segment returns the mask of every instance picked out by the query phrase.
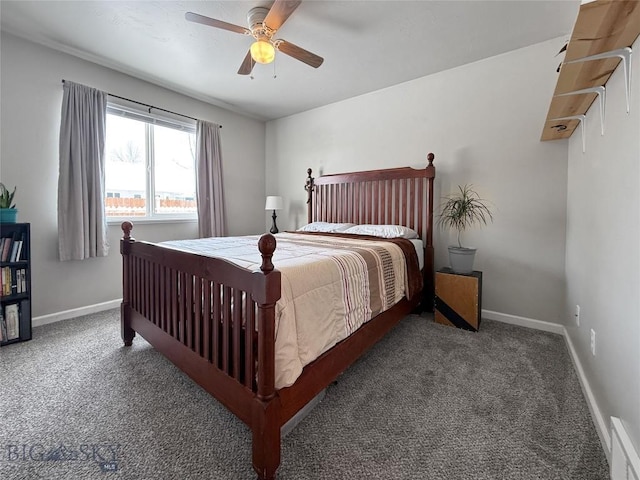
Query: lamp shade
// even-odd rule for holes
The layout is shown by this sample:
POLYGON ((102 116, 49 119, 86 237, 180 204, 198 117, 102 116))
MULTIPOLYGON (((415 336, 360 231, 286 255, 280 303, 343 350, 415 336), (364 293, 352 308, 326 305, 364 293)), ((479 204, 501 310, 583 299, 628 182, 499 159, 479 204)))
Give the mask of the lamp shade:
POLYGON ((283 207, 283 200, 281 196, 267 196, 266 199, 265 210, 281 210, 283 207))
POLYGON ((263 64, 267 64, 273 62, 275 55, 275 48, 270 42, 262 40, 258 40, 252 44, 250 48, 251 56, 255 62, 263 64))

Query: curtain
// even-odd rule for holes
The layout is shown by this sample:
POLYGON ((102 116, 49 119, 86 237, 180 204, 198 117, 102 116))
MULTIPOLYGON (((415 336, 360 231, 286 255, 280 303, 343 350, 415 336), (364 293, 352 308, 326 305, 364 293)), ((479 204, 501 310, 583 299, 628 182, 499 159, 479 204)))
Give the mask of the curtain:
POLYGON ((58 192, 58 231, 60 260, 81 260, 89 258, 107 256, 109 249, 104 198, 106 117, 107 93, 86 86, 64 81, 60 135, 58 192))
POLYGON ((199 233, 200 237, 224 236, 226 232, 222 175, 222 165, 220 135, 220 129, 219 125, 198 120, 196 134, 196 187, 199 233))

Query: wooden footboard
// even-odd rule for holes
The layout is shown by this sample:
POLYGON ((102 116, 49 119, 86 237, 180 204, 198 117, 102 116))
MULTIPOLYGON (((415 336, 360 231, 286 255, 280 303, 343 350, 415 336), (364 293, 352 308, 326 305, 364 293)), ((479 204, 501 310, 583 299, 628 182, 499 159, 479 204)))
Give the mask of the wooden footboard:
POLYGON ((281 294, 280 271, 274 270, 271 258, 276 246, 275 236, 264 234, 259 241, 259 249, 263 259, 260 271, 252 272, 221 259, 202 256, 135 240, 131 235, 132 224, 124 221, 121 248, 123 263, 123 300, 121 308, 121 334, 125 345, 131 345, 136 332, 140 333, 149 343, 223 404, 254 431, 254 467, 262 478, 272 478, 279 463, 280 427, 275 388, 275 305, 281 294))

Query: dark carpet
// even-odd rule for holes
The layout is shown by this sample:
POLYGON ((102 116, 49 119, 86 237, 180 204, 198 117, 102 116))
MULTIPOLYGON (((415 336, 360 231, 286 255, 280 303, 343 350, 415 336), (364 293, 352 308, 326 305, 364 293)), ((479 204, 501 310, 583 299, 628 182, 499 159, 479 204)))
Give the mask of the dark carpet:
MULTIPOLYGON (((548 479, 607 480, 607 463, 562 336, 485 320, 477 334, 433 323, 431 317, 409 316, 328 388, 324 400, 282 440, 282 461, 277 477, 282 480, 327 479, 548 479)), ((119 337, 119 310, 110 311, 35 328, 33 340, 0 348, 0 479, 255 479, 251 464, 250 430, 138 336, 132 348, 124 348, 119 337)))

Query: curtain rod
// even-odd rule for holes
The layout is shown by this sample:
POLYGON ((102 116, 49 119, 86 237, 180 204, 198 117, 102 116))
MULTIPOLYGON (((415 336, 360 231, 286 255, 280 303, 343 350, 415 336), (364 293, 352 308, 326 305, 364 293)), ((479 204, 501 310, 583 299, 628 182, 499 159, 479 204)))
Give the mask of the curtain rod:
MULTIPOLYGON (((199 119, 175 112, 165 109, 147 104, 137 101, 124 97, 105 92, 109 96, 120 99, 140 105, 144 106, 149 108, 149 113, 151 113, 151 109, 159 110, 176 115, 191 119, 195 121, 199 119)), ((63 84, 66 82, 65 79, 61 79, 63 84)), ((222 125, 219 125, 219 128, 222 128, 222 125)))

